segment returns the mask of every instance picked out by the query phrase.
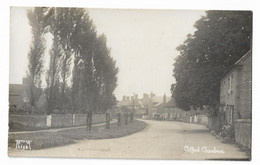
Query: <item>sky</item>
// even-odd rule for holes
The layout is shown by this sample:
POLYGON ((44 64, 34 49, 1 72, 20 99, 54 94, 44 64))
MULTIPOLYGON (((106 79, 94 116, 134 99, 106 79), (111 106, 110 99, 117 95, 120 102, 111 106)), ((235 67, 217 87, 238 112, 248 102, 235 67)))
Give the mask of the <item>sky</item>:
MULTIPOLYGON (((170 87, 174 82, 173 73, 173 68, 174 58, 180 54, 176 50, 177 46, 183 43, 186 38, 187 34, 192 33, 196 30, 193 27, 195 21, 205 14, 202 10, 163 10, 109 9, 87 9, 91 18, 92 18, 96 27, 98 34, 104 33, 107 38, 107 44, 111 51, 111 56, 116 60, 116 64, 119 69, 118 78, 118 85, 114 93, 119 101, 123 95, 131 96, 137 93, 140 99, 144 93, 154 93, 159 96, 165 95, 171 96, 170 87)), ((28 8, 18 7, 11 7, 10 46, 10 72, 9 77, 10 83, 22 84, 22 78, 25 77, 28 63, 27 56, 29 49, 32 35, 30 34, 31 28, 28 23, 26 12, 28 8)), ((48 51, 45 52, 45 68, 47 68, 49 59, 48 55, 48 51)), ((51 47, 47 44, 47 50, 51 47)), ((47 43, 50 37, 47 37, 47 43)))

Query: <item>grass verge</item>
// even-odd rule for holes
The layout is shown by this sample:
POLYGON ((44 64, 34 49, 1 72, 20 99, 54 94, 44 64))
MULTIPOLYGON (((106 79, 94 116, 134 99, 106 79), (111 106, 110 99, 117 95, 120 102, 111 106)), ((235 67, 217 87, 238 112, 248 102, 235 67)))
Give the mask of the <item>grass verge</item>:
POLYGON ((109 129, 106 129, 104 125, 100 126, 94 126, 90 132, 86 131, 86 128, 77 128, 68 130, 64 130, 55 132, 47 132, 35 133, 13 134, 9 134, 8 142, 8 146, 14 149, 16 144, 15 140, 31 140, 32 142, 31 146, 32 150, 34 150, 52 147, 59 146, 61 146, 74 143, 79 140, 90 139, 102 139, 117 138, 129 135, 142 130, 148 125, 143 121, 135 120, 133 122, 128 124, 129 125, 123 125, 120 127, 117 126, 117 123, 113 123, 111 124, 109 129))

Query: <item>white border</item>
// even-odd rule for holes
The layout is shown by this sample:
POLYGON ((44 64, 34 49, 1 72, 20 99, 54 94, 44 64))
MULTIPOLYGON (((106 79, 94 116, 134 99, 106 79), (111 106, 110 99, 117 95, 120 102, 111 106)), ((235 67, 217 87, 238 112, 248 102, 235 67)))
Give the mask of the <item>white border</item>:
POLYGON ((160 163, 165 164, 185 164, 189 163, 202 165, 207 163, 214 164, 220 163, 227 164, 242 164, 247 162, 210 161, 212 162, 204 161, 165 161, 143 160, 110 160, 102 159, 98 160, 90 159, 52 159, 30 158, 9 158, 7 155, 7 136, 8 129, 7 125, 8 121, 8 86, 9 82, 8 78, 9 66, 9 24, 10 6, 46 6, 69 7, 105 8, 122 8, 155 9, 175 9, 198 10, 249 10, 253 11, 253 20, 254 24, 253 29, 253 131, 252 160, 249 164, 259 164, 259 135, 258 126, 260 125, 258 117, 260 117, 259 110, 259 92, 260 77, 258 74, 258 66, 260 53, 259 48, 259 28, 259 16, 260 10, 257 10, 258 5, 256 0, 248 0, 244 1, 232 0, 160 0, 5 0, 7 1, 2 0, 0 6, 1 24, 1 28, 0 32, 1 40, 0 48, 1 52, 1 58, 0 62, 1 72, 1 76, 0 87, 1 91, 0 98, 1 107, 0 112, 1 119, 0 120, 0 160, 1 164, 42 164, 46 165, 47 163, 56 164, 73 164, 77 163, 88 164, 108 164, 112 163, 116 165, 138 163, 147 164, 151 165, 160 163))

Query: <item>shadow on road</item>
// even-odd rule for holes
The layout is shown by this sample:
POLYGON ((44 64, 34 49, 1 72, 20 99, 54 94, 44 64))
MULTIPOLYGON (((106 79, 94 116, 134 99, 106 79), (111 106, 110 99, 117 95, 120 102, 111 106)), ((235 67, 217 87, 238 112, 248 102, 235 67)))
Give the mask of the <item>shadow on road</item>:
POLYGON ((191 129, 187 130, 189 129, 185 130, 186 129, 182 130, 174 130, 179 133, 190 134, 209 134, 210 132, 210 130, 204 129, 191 129))

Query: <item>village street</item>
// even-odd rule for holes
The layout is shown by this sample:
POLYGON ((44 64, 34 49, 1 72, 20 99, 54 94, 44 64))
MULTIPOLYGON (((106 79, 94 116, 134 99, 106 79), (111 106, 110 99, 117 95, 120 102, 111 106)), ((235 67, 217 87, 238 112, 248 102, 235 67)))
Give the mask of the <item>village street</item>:
POLYGON ((148 125, 143 131, 121 138, 97 140, 88 140, 80 141, 75 144, 65 146, 33 151, 23 150, 14 150, 16 149, 9 150, 9 156, 46 157, 64 157, 99 158, 124 158, 147 159, 231 159, 246 159, 250 158, 244 152, 240 152, 238 148, 231 144, 225 144, 216 139, 205 126, 196 124, 168 121, 157 121, 145 120, 148 125))

